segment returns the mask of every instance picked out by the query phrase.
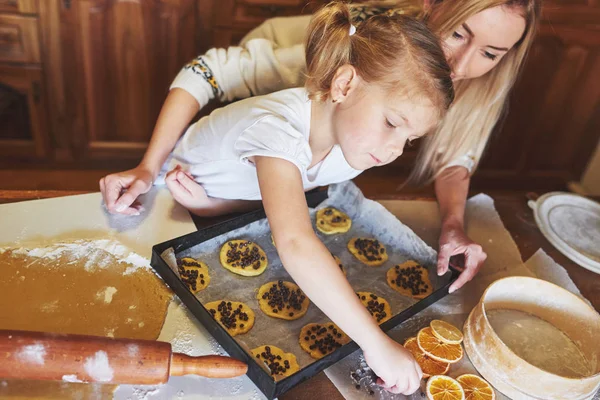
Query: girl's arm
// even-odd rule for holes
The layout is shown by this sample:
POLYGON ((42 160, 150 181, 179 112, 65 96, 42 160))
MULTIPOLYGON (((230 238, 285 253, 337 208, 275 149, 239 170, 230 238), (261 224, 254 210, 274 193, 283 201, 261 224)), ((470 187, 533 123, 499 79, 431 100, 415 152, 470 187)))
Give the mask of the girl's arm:
POLYGON ((300 172, 296 166, 284 159, 265 157, 254 157, 264 207, 281 260, 288 273, 317 307, 321 310, 363 349, 367 361, 374 371, 393 392, 412 393, 419 387, 421 372, 419 366, 404 348, 386 336, 361 302, 326 248, 314 232, 305 198, 300 172))
POLYGON ((439 242, 440 246, 438 254, 438 274, 443 275, 447 270, 451 255, 465 254, 465 269, 457 280, 449 288, 450 294, 461 287, 475 276, 481 267, 487 256, 480 245, 472 241, 466 234, 464 230, 464 217, 466 202, 470 181, 468 170, 464 167, 457 166, 446 169, 435 181, 435 189, 440 209, 442 229, 439 242))

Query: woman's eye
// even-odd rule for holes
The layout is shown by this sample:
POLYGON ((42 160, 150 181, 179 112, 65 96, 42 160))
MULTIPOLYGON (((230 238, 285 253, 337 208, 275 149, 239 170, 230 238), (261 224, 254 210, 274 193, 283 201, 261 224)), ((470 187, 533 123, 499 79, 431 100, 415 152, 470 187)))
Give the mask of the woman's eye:
POLYGON ((496 60, 497 56, 496 54, 493 54, 486 51, 485 53, 484 51, 484 55, 487 59, 488 58, 493 61, 496 60))
POLYGON ((387 127, 388 126, 390 128, 396 128, 395 124, 394 126, 386 117, 385 122, 387 127))
POLYGON ((455 31, 456 32, 453 32, 452 36, 454 39, 461 40, 464 38, 461 34, 455 31))

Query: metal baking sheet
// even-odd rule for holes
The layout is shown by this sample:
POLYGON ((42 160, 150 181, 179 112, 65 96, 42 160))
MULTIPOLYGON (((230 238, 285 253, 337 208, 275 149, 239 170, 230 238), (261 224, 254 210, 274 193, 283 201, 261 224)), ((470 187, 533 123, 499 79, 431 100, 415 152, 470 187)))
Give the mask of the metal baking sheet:
MULTIPOLYGON (((249 375, 266 397, 272 399, 331 365, 357 349, 357 345, 353 341, 320 360, 314 360, 300 348, 298 341, 300 329, 305 325, 312 322, 322 323, 330 320, 312 303, 305 316, 295 321, 286 321, 266 316, 259 308, 256 296, 259 287, 265 283, 281 279, 292 280, 283 267, 270 237, 270 229, 263 212, 253 212, 228 221, 222 224, 155 246, 153 252, 152 265, 194 314, 215 337, 230 355, 244 360, 249 363, 249 375), (256 277, 243 277, 232 273, 221 267, 218 256, 221 246, 230 239, 252 240, 261 246, 267 254, 269 265, 264 273, 256 277), (256 316, 255 325, 248 333, 233 338, 211 318, 202 305, 215 300, 242 301, 252 308, 256 316), (302 370, 291 376, 277 381, 273 380, 266 369, 249 354, 249 350, 262 345, 274 345, 296 355, 302 370), (211 283, 207 288, 193 296, 166 264, 173 263, 173 254, 176 258, 191 257, 202 260, 210 267, 211 283), (166 251, 171 253, 171 258, 159 256, 166 251)), ((346 234, 326 235, 314 230, 329 250, 340 258, 347 272, 348 281, 356 291, 368 291, 384 298, 389 302, 394 316, 381 327, 386 331, 396 326, 447 294, 449 285, 455 280, 458 274, 454 270, 439 278, 435 272, 436 254, 433 250, 378 203, 366 199, 355 185, 349 182, 330 187, 326 200, 324 192, 317 192, 307 196, 310 212, 314 224, 314 215, 319 208, 333 206, 347 213, 353 220, 352 228, 346 234), (428 267, 435 292, 424 300, 418 301, 401 295, 386 284, 386 273, 388 269, 409 259, 415 260, 428 267), (376 238, 386 246, 390 260, 380 267, 369 267, 356 260, 347 249, 347 242, 354 237, 367 237, 376 238)))

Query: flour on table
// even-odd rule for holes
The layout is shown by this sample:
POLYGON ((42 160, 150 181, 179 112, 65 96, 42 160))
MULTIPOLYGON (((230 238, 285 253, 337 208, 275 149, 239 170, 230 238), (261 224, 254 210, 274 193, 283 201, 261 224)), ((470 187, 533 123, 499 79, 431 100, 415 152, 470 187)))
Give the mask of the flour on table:
POLYGON ((88 271, 98 268, 107 268, 114 260, 107 255, 111 255, 119 261, 129 264, 123 275, 131 274, 140 268, 151 269, 149 260, 130 250, 118 241, 111 239, 98 239, 96 240, 77 240, 66 242, 60 242, 47 246, 43 246, 34 248, 22 247, 17 249, 8 247, 0 248, 0 255, 10 249, 14 255, 23 255, 35 258, 56 259, 62 257, 66 257, 74 261, 85 257, 87 261, 84 267, 88 271))
POLYGON ((117 291, 118 290, 114 287, 106 287, 97 292, 96 296, 98 300, 103 300, 105 304, 110 304, 112 301, 113 296, 117 291))

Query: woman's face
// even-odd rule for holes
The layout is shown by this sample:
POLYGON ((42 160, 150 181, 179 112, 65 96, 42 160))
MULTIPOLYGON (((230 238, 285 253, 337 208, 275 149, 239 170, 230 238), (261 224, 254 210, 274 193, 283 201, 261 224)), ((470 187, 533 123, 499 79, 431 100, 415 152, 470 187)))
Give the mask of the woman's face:
POLYGON ((478 13, 469 18, 453 32, 443 40, 445 54, 448 62, 452 69, 452 78, 455 82, 460 80, 480 77, 488 72, 497 65, 502 58, 521 38, 526 27, 526 23, 519 9, 502 6, 497 6, 478 13))

